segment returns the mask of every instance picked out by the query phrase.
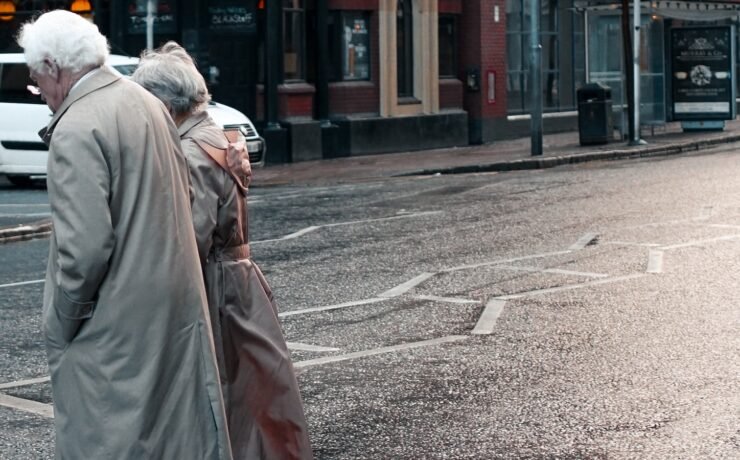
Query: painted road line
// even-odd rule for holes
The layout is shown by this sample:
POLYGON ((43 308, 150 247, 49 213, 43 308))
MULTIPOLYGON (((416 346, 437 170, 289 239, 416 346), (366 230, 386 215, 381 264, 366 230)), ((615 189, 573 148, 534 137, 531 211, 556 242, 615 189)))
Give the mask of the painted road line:
POLYGON ((295 342, 286 342, 289 349, 292 350, 302 351, 323 352, 327 352, 340 351, 340 348, 330 347, 325 347, 308 344, 295 342))
POLYGON ((320 312, 357 306, 387 301, 387 298, 370 298, 357 301, 354 301, 338 304, 297 310, 281 312, 277 315, 280 317, 284 317, 297 315, 318 312, 320 312))
POLYGON ((397 297, 407 292, 428 279, 434 275, 434 273, 425 272, 404 283, 401 284, 381 294, 377 297, 386 298, 397 297))
POLYGON ((466 339, 468 336, 448 336, 440 338, 403 344, 362 351, 341 355, 331 356, 302 361, 294 362, 293 364, 295 368, 300 369, 320 365, 344 361, 359 358, 376 355, 424 347, 449 343, 466 339))
POLYGON ((719 237, 709 239, 701 240, 696 240, 684 243, 673 245, 663 246, 659 249, 665 250, 669 250, 696 246, 700 246, 705 244, 717 242, 722 241, 727 241, 736 239, 740 238, 740 234, 735 234, 733 235, 727 235, 719 237))
POLYGON ((600 242, 600 244, 605 245, 614 245, 627 246, 648 247, 659 247, 660 245, 661 244, 653 243, 640 243, 634 242, 614 241, 610 241, 606 242, 600 242))
POLYGON ((562 269, 551 269, 534 267, 518 266, 511 266, 508 265, 504 266, 496 266, 497 269, 516 271, 522 271, 543 273, 558 274, 573 276, 596 278, 601 278, 608 277, 608 274, 575 271, 562 269))
POLYGON ((19 282, 4 284, 0 284, 0 288, 13 287, 27 285, 44 283, 45 279, 38 279, 40 280, 35 280, 19 282))
POLYGON ((546 273, 559 274, 573 276, 587 277, 594 278, 605 278, 609 276, 608 274, 589 272, 583 272, 570 270, 560 269, 547 269, 543 271, 546 273))
POLYGON ((569 250, 564 251, 560 251, 545 253, 531 255, 511 258, 473 264, 469 264, 443 269, 438 273, 446 273, 458 271, 474 269, 489 266, 500 265, 520 261, 548 257, 567 254, 573 252, 569 250))
POLYGON ((250 243, 251 245, 283 241, 297 238, 306 234, 317 230, 321 228, 325 228, 361 224, 366 223, 402 219, 430 215, 441 214, 443 211, 429 211, 425 212, 412 213, 388 217, 342 222, 307 227, 295 232, 279 238, 254 241, 250 243))
POLYGON ((52 216, 50 212, 39 212, 35 213, 0 213, 0 218, 14 218, 35 217, 33 218, 40 217, 48 217, 52 216))
POLYGON ((323 225, 323 227, 331 227, 349 225, 363 224, 364 223, 403 219, 417 217, 442 214, 444 211, 426 211, 422 212, 403 214, 392 216, 386 217, 343 222, 328 224, 323 225))
POLYGON ((587 282, 588 283, 583 283, 543 289, 524 292, 510 295, 498 296, 497 299, 507 300, 514 299, 518 299, 526 297, 560 292, 563 291, 590 287, 595 286, 634 279, 644 276, 646 275, 643 273, 629 275, 587 282))
POLYGON ((0 393, 0 406, 32 413, 48 418, 53 418, 53 406, 49 404, 46 404, 7 395, 0 393))
POLYGON ((447 297, 436 296, 430 295, 417 295, 412 297, 415 299, 431 301, 448 303, 461 304, 480 304, 480 302, 473 300, 461 298, 447 297))
POLYGON ((718 228, 735 229, 740 229, 740 225, 720 224, 709 224, 708 227, 718 228))
POLYGON ((504 300, 494 298, 488 301, 475 327, 471 333, 477 335, 491 334, 499 317, 503 311, 506 301, 504 300))
POLYGON ((50 381, 50 376, 46 376, 42 377, 11 382, 0 384, 0 390, 25 386, 41 383, 45 383, 50 381))
POLYGON ((647 269, 647 273, 661 273, 663 268, 663 251, 655 250, 650 250, 649 253, 648 264, 647 269))
POLYGON ((320 228, 319 226, 310 226, 290 234, 284 236, 279 239, 284 240, 293 239, 302 236, 306 234, 314 231, 320 228))
POLYGON ((577 240, 574 244, 570 246, 569 250, 582 250, 599 235, 596 233, 586 233, 577 240))
POLYGON ((48 208, 51 206, 48 204, 19 204, 8 203, 4 204, 0 204, 0 207, 43 207, 48 208))

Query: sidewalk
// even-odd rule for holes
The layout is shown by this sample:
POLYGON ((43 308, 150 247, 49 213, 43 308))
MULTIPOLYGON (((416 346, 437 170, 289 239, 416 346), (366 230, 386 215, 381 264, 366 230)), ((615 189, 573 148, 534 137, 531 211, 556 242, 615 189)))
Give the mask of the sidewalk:
MULTIPOLYGON (((543 139, 543 155, 536 157, 531 155, 529 138, 501 141, 484 145, 320 160, 255 168, 251 187, 256 188, 283 185, 303 186, 308 185, 325 185, 376 180, 386 178, 425 174, 447 174, 538 169, 590 161, 668 155, 699 150, 720 144, 740 141, 740 120, 727 121, 725 131, 684 133, 678 121, 654 128, 654 132, 643 128, 642 136, 649 144, 629 147, 626 142, 612 142, 606 145, 580 146, 578 131, 545 135, 543 139)), ((29 217, 28 223, 0 229, 0 244, 48 235, 50 231, 49 220, 39 222, 29 217)))
POLYGON ((323 185, 361 181, 416 174, 442 174, 537 169, 588 161, 676 154, 710 147, 717 144, 740 141, 740 119, 726 122, 725 131, 684 133, 678 121, 654 128, 654 133, 643 127, 642 137, 649 144, 638 146, 628 146, 626 142, 612 142, 606 145, 580 146, 578 131, 543 136, 543 155, 534 158, 531 154, 529 138, 501 141, 484 145, 331 159, 270 166, 255 169, 251 187, 259 187, 279 185, 323 185))

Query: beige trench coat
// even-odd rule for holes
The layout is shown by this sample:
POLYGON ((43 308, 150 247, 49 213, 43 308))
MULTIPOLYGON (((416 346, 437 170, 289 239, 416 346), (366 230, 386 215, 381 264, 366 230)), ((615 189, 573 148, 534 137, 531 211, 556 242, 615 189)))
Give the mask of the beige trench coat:
POLYGON ((227 143, 223 132, 204 111, 187 119, 179 128, 183 150, 189 163, 193 189, 193 214, 196 237, 205 277, 215 341, 234 457, 241 460, 255 460, 312 459, 312 454, 299 390, 271 291, 259 268, 249 257, 247 207, 246 192, 195 143, 196 139, 218 148, 225 148, 227 143))
POLYGON ((46 338, 55 414, 57 459, 231 459, 231 455, 203 283, 192 226, 186 161, 179 147, 177 131, 162 103, 137 85, 101 67, 74 87, 41 135, 49 147, 47 182, 53 222, 42 319, 46 338))

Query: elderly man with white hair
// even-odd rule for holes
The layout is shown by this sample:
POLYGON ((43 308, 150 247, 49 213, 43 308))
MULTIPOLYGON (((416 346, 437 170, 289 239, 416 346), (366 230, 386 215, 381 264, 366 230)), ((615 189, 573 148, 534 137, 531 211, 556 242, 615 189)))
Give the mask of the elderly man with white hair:
POLYGON ((75 14, 61 10, 47 13, 23 26, 17 39, 25 54, 32 76, 54 115, 41 134, 49 149, 47 182, 53 222, 42 321, 47 347, 55 412, 56 459, 232 459, 203 282, 190 212, 188 170, 175 126, 163 104, 138 85, 119 76, 103 65, 109 52, 107 41, 90 22, 75 14))

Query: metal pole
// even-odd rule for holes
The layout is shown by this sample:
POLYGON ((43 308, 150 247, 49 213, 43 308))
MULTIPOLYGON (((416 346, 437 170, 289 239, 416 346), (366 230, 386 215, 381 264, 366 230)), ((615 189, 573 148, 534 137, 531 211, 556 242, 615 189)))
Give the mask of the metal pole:
POLYGON ((530 97, 531 137, 531 153, 533 156, 542 155, 542 137, 543 133, 542 114, 543 110, 542 103, 542 80, 541 57, 540 30, 540 20, 541 0, 530 0, 530 59, 529 63, 530 97))
POLYGON ((634 136, 631 143, 633 145, 646 144, 641 140, 640 131, 640 40, 641 18, 641 4, 640 0, 634 0, 633 7, 633 41, 632 45, 633 49, 633 84, 634 136))
POLYGON ((155 0, 148 0, 147 3, 146 29, 146 43, 147 50, 153 50, 153 31, 155 8, 155 0))
POLYGON ((316 0, 316 19, 317 37, 316 60, 316 96, 317 100, 316 107, 316 115, 322 126, 326 126, 330 125, 329 118, 329 87, 328 83, 329 65, 329 48, 328 25, 328 0, 316 0))
MULTIPOLYGON (((634 138, 634 106, 633 76, 634 70, 632 57, 633 51, 631 41, 629 10, 629 0, 622 0, 621 30, 622 34, 623 61, 625 89, 626 94, 622 98, 620 103, 628 105, 626 110, 628 127, 627 138, 628 143, 632 143, 634 138)), ((621 112, 623 117, 625 112, 623 106, 621 112)))
POLYGON ((265 65, 266 69, 265 84, 265 117, 267 129, 279 129, 278 116, 278 94, 277 90, 279 74, 279 61, 282 57, 280 51, 279 37, 280 31, 280 5, 278 0, 265 0, 265 7, 266 25, 265 48, 265 65))

